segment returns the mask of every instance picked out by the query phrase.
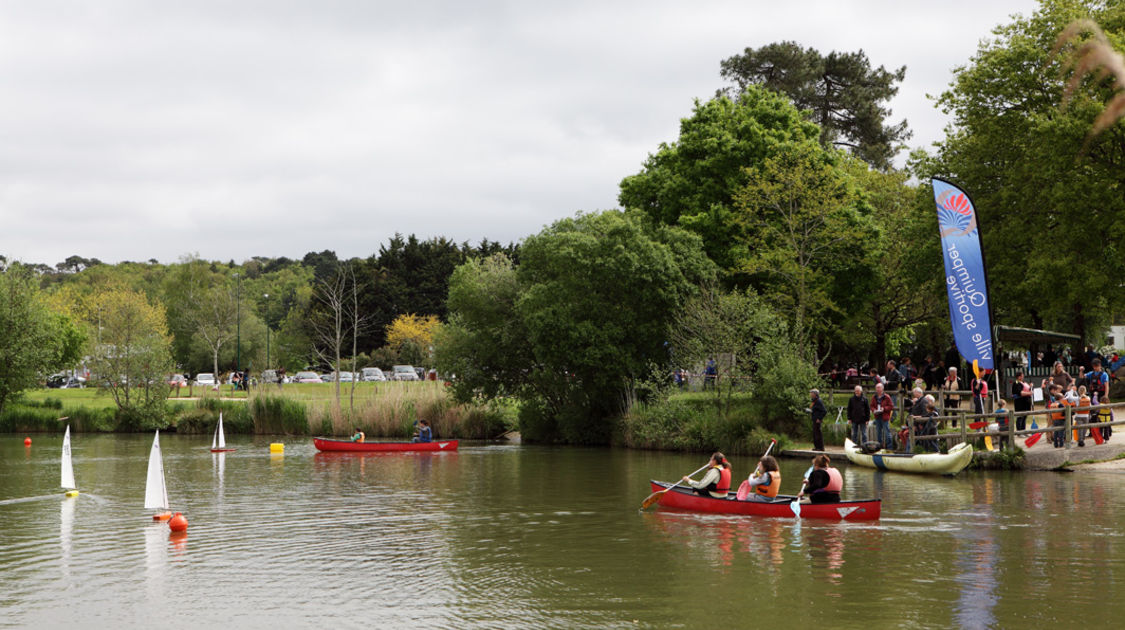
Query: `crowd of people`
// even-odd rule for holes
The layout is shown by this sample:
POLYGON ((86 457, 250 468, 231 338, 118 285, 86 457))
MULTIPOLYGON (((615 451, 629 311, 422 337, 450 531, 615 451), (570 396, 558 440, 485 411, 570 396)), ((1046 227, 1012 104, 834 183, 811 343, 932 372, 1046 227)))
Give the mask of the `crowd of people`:
MULTIPOLYGON (((858 446, 870 445, 867 439, 868 422, 875 422, 876 444, 868 448, 892 449, 895 445, 895 437, 888 428, 895 409, 895 398, 887 393, 892 388, 886 383, 893 382, 896 388, 903 383, 912 383, 911 398, 903 403, 915 436, 937 435, 936 417, 955 414, 961 407, 963 392, 968 391, 973 415, 986 415, 985 401, 989 393, 987 380, 974 375, 964 389, 956 367, 948 368, 946 376, 936 387, 943 393, 944 408, 939 410, 934 395, 926 392, 925 381, 900 372, 893 361, 889 361, 887 374, 899 374, 900 378, 874 380, 874 395, 867 399, 863 385, 856 385, 845 407, 851 441, 858 446)), ((1049 376, 1041 381, 1039 390, 1048 409, 1059 409, 1050 414, 1050 426, 1061 427, 1065 424, 1065 406, 1074 407, 1074 424, 1101 423, 1112 419, 1111 412, 1098 410, 1092 406, 1111 402, 1109 395, 1112 376, 1103 366, 1101 357, 1094 356, 1090 361, 1090 371, 1079 365, 1077 378, 1067 371, 1061 359, 1056 359, 1049 376)), ((1026 379, 1024 371, 1019 369, 1009 391, 1016 413, 1033 410, 1036 391, 1026 379)), ((817 389, 810 390, 811 405, 806 411, 811 417, 814 450, 824 450, 822 424, 827 411, 817 389)), ((991 413, 999 430, 1006 431, 1009 418, 1006 400, 1000 398, 991 413)), ((1059 448, 1065 447, 1066 437, 1061 428, 1052 433, 1052 443, 1059 448)), ((1109 438, 1113 428, 1109 425, 1096 428, 1098 444, 1109 438)), ((1076 431, 1078 446, 1085 447, 1085 440, 1095 429, 1080 429, 1076 431)), ((898 435, 898 445, 904 445, 909 432, 905 421, 898 435)), ((1015 421, 1017 430, 1026 430, 1026 416, 1018 416, 1015 421)), ((927 450, 936 451, 938 446, 935 440, 921 440, 927 450)), ((1109 360, 1120 367, 1123 360, 1114 353, 1109 360)), ((909 365, 908 357, 901 365, 909 365)), ((956 418, 950 423, 956 427, 956 418)))

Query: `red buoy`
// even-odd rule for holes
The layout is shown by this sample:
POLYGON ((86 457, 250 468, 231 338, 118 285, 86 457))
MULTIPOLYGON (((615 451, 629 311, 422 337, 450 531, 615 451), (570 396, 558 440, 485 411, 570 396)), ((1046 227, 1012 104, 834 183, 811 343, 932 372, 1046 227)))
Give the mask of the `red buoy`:
POLYGON ((30 437, 25 437, 24 444, 27 447, 31 446, 32 441, 30 437))
POLYGON ((188 522, 181 512, 176 512, 168 522, 172 532, 185 532, 188 526, 188 522))

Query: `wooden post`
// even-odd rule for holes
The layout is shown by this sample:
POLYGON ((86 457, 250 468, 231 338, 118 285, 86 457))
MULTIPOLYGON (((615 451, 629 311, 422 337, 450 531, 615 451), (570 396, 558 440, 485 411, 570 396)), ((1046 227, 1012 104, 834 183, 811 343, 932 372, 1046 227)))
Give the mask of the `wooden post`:
POLYGON ((913 453, 914 449, 914 423, 908 420, 907 424, 908 430, 908 439, 906 447, 908 453, 913 453))
POLYGON ((967 442, 967 424, 964 412, 959 409, 957 414, 959 421, 961 437, 961 443, 967 442))
POLYGON ((1007 418, 1008 422, 1007 427, 1009 444, 1008 445, 1010 449, 1015 449, 1016 445, 1015 440, 1015 419, 1012 414, 1012 410, 1007 410, 1007 418))
POLYGON ((1071 449, 1073 444, 1072 437, 1073 425, 1072 406, 1066 404, 1065 408, 1064 439, 1064 444, 1066 449, 1071 449))

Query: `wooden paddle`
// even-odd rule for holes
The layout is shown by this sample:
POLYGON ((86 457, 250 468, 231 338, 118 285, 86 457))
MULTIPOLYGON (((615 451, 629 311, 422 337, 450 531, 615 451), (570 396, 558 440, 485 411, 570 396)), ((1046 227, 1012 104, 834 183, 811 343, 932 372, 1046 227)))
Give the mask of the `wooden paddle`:
MULTIPOLYGON (((671 486, 662 490, 655 492, 650 495, 642 502, 641 509, 646 509, 658 501, 663 494, 683 483, 682 479, 671 486)), ((702 471, 711 466, 710 460, 706 465, 687 475, 689 477, 702 471)))

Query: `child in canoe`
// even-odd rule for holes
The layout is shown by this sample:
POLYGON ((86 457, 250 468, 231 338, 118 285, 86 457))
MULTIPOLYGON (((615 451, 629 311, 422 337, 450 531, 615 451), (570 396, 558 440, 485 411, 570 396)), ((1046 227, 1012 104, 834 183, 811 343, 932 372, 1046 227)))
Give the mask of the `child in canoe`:
POLYGON ((759 465, 748 479, 744 487, 740 487, 739 497, 746 501, 765 502, 772 502, 777 495, 780 487, 781 477, 778 464, 772 456, 766 455, 759 460, 759 465), (745 490, 746 494, 742 495, 745 490))

